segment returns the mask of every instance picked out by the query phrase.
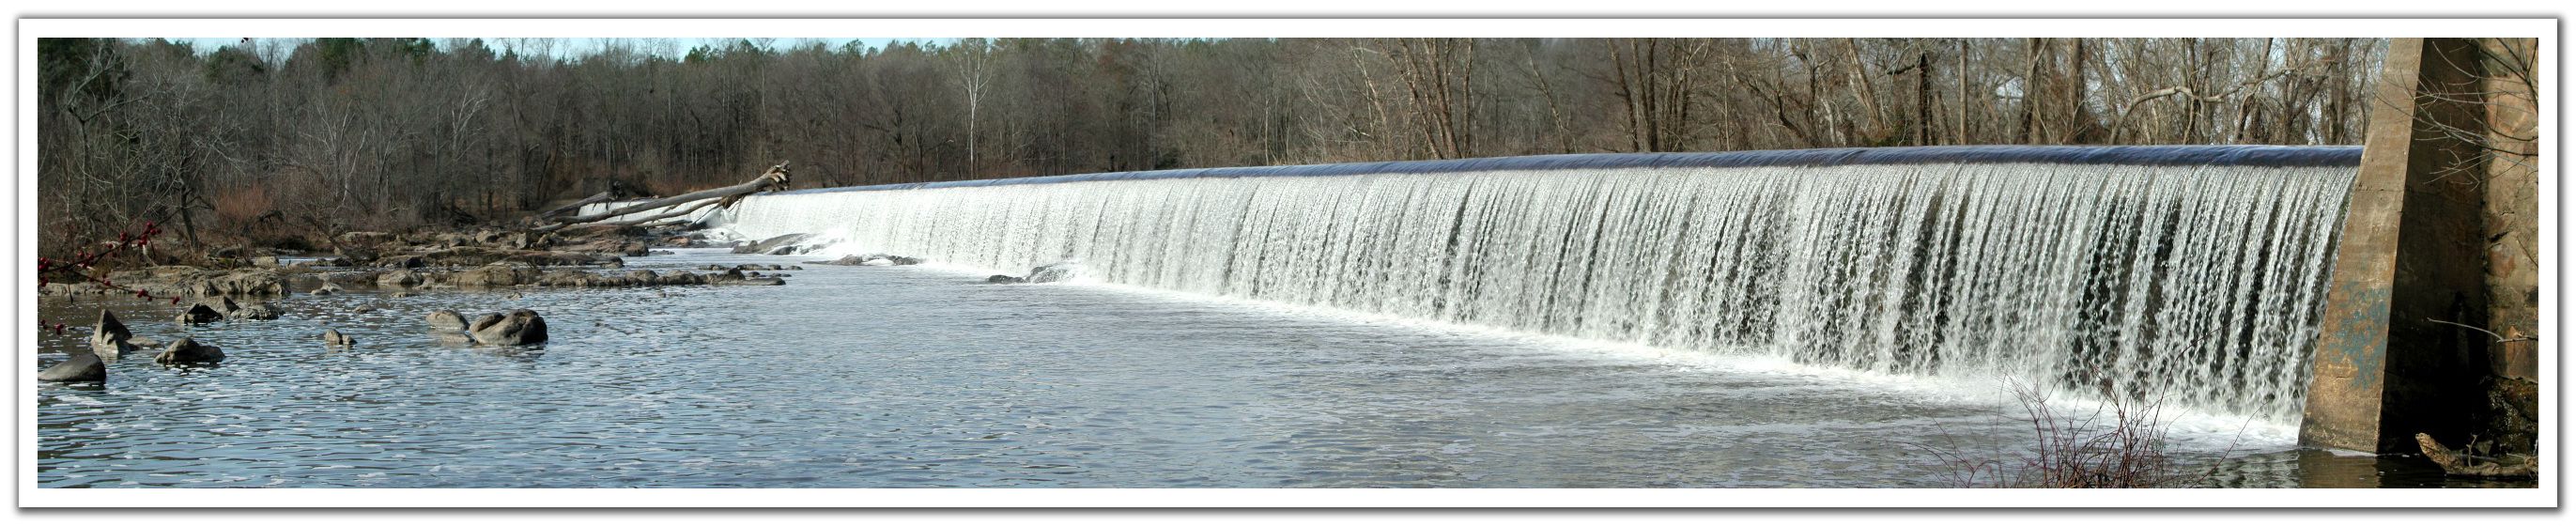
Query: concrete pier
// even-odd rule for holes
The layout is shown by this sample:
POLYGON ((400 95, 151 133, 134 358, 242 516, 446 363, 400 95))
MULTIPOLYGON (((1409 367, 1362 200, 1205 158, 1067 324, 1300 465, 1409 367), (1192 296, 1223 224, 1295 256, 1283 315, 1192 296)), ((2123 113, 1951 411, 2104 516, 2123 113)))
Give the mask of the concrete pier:
POLYGON ((2488 328, 2483 175, 2487 170, 2483 147, 2459 132, 2486 130, 2487 109, 2480 104, 2484 79, 2479 43, 2464 39, 2391 39, 2371 112, 2365 149, 2354 185, 2323 315, 2301 432, 2304 445, 2379 453, 2414 452, 2413 434, 2427 432, 2446 443, 2464 444, 2478 428, 2478 415, 2487 404, 2482 383, 2488 373, 2493 337, 2469 327, 2488 328))

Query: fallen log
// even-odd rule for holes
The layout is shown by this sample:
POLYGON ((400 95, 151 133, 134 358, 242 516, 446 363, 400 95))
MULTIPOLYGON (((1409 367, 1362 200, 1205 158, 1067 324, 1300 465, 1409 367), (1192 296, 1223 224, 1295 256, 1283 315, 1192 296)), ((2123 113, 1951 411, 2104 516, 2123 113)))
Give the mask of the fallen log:
MULTIPOLYGON (((752 194, 786 188, 790 182, 789 163, 782 161, 757 177, 737 185, 705 190, 623 206, 597 213, 556 219, 552 223, 533 228, 532 232, 546 232, 577 225, 588 224, 632 214, 695 204, 686 211, 693 212, 706 206, 725 208, 752 194)), ((687 212, 666 212, 627 224, 635 224, 673 217, 687 212)))
POLYGON ((2533 478, 2536 474, 2536 457, 2511 454, 2502 459, 2474 456, 2447 448, 2427 434, 2418 433, 2416 439, 2426 457, 2441 467, 2447 475, 2477 478, 2506 479, 2533 478))
POLYGON ((537 218, 547 218, 578 211, 581 207, 589 205, 613 200, 613 192, 603 191, 572 203, 551 209, 537 214, 537 218))

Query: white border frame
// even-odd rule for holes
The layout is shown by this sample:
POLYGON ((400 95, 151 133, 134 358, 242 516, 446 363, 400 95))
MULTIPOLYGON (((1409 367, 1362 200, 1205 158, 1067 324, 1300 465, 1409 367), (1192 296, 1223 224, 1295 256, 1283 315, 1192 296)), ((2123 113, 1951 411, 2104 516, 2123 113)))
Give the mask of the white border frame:
MULTIPOLYGON (((2541 237, 2541 334, 2557 334, 2557 256, 2558 128, 2558 21, 2549 19, 1705 19, 1190 19, 933 19, 869 20, 798 18, 794 19, 225 19, 21 19, 17 27, 18 107, 17 257, 32 257, 35 183, 35 39, 46 37, 317 37, 321 36, 532 37, 849 37, 894 38, 1007 37, 1345 37, 1382 36, 1501 37, 2324 37, 2489 36, 2539 38, 2541 129, 2540 153, 2541 237)), ((1585 507, 2303 507, 2555 507, 2558 502, 2558 355, 2554 340, 2541 341, 2544 478, 2534 489, 2067 490, 1597 489, 771 489, 767 490, 611 489, 498 490, 490 489, 52 489, 35 487, 34 353, 22 352, 12 374, 17 403, 17 503, 23 507, 1032 507, 1045 508, 1148 507, 1585 507)), ((9 288, 17 297, 11 329, 21 350, 32 347, 34 318, 33 269, 21 260, 9 288)))

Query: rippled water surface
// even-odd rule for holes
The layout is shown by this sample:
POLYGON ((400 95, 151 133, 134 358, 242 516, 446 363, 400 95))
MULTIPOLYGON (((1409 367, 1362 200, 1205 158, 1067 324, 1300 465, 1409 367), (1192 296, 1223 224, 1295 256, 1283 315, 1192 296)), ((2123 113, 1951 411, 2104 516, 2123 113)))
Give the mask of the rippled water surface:
MULTIPOLYGON (((123 303, 44 304, 43 316, 83 325, 108 304, 141 336, 167 341, 185 334, 226 349, 220 366, 173 369, 134 356, 112 364, 108 383, 39 386, 38 484, 48 487, 1902 487, 1946 486, 1949 468, 1922 447, 1988 452, 2029 442, 1999 391, 1648 349, 1096 285, 984 285, 976 272, 925 267, 806 267, 784 286, 422 293, 402 298, 367 292, 283 299, 284 319, 176 327, 174 308, 123 303), (541 311, 555 340, 539 346, 478 349, 432 339, 420 318, 435 308, 481 313, 517 306, 541 311), (315 336, 327 325, 359 338, 356 350, 327 351, 315 336)), ((2223 425, 2177 430, 2178 452, 2255 454, 2230 463, 2223 485, 2298 485, 2303 474, 2285 443, 2223 425)), ((794 263, 796 259, 686 250, 680 255, 630 259, 630 267, 668 269, 711 263, 794 263)), ((59 362, 86 330, 40 337, 40 366, 59 362)))

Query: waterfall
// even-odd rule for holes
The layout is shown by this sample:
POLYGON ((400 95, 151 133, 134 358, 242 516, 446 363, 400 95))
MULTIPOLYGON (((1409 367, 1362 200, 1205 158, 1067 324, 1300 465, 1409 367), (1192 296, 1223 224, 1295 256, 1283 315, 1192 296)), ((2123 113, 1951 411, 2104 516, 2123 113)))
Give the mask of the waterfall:
POLYGON ((1090 276, 1107 282, 1721 353, 1767 353, 1811 364, 1904 374, 2027 378, 2094 393, 2105 383, 2193 407, 2297 422, 2324 288, 2358 147, 1929 147, 1689 154, 1615 154, 1147 172, 812 190, 758 196, 709 220, 749 238, 811 232, 845 240, 835 251, 892 253, 1007 271, 1078 258, 1090 276))

